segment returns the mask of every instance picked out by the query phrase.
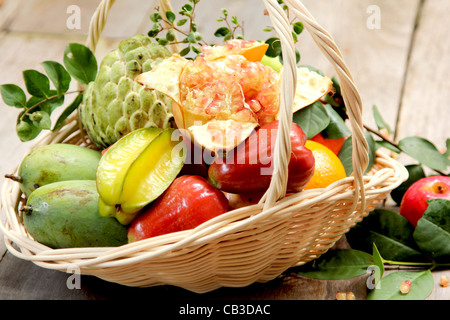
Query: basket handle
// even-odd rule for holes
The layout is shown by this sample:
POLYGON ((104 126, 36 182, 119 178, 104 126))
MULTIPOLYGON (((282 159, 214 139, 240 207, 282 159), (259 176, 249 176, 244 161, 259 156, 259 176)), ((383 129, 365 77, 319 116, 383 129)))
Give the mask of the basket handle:
MULTIPOLYGON (((317 23, 313 17, 299 0, 285 0, 284 2, 302 23, 322 52, 334 67, 340 82, 341 90, 346 107, 352 131, 352 157, 355 193, 354 207, 361 199, 361 210, 364 210, 365 206, 363 175, 368 163, 368 145, 364 136, 362 120, 362 101, 351 74, 345 63, 341 53, 330 34, 317 23)), ((292 115, 291 108, 295 93, 297 74, 295 55, 295 49, 288 19, 284 11, 276 0, 263 0, 275 30, 279 37, 281 42, 284 66, 282 76, 278 134, 276 140, 273 165, 274 169, 270 186, 261 201, 265 203, 264 209, 272 207, 276 201, 285 196, 286 192, 288 173, 288 165, 291 153, 290 136, 290 130, 292 122, 292 115)), ((91 18, 86 46, 94 51, 105 24, 109 10, 116 0, 102 0, 91 18)), ((164 12, 171 9, 169 0, 159 0, 161 10, 164 12)))

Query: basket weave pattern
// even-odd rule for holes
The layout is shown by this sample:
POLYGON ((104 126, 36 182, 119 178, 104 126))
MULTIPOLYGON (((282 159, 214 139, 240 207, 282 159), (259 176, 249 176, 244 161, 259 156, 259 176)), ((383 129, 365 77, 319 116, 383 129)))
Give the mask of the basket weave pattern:
MULTIPOLYGON (((165 235, 113 248, 86 248, 52 249, 34 241, 24 228, 19 211, 24 199, 16 182, 6 180, 1 193, 2 218, 0 225, 8 250, 19 258, 31 261, 42 267, 66 272, 75 266, 84 274, 93 275, 108 281, 130 286, 148 287, 163 284, 174 285, 196 292, 206 292, 222 287, 242 287, 252 283, 272 280, 290 267, 304 264, 318 257, 332 247, 341 236, 362 219, 397 186, 407 178, 407 171, 403 166, 379 152, 371 171, 364 175, 368 160, 367 144, 362 131, 362 103, 349 71, 331 36, 321 28, 299 0, 285 0, 285 2, 303 24, 324 54, 334 66, 340 82, 352 130, 354 174, 323 189, 309 189, 285 198, 290 150, 289 135, 292 117, 289 107, 293 101, 296 79, 296 67, 293 41, 286 16, 276 0, 263 0, 275 29, 281 40, 285 67, 282 76, 281 106, 279 116, 280 124, 275 147, 274 172, 270 187, 259 204, 233 210, 206 222, 194 229, 165 235)), ((77 115, 73 115, 59 131, 43 135, 33 147, 59 142, 91 146, 88 138, 79 123, 77 115)), ((113 1, 103 0, 92 18, 87 44, 94 51, 113 1)), ((162 0, 160 8, 170 10, 170 3, 162 0)))

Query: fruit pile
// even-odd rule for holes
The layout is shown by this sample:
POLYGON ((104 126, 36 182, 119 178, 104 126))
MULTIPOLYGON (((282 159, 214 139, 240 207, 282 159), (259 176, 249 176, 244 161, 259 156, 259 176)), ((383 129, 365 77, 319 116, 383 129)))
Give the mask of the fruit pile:
MULTIPOLYGON (((178 54, 169 54, 166 48, 150 41, 146 36, 136 36, 122 42, 118 48, 105 57, 94 80, 89 83, 79 107, 83 126, 96 149, 62 143, 39 147, 31 152, 22 162, 17 177, 27 201, 21 210, 25 227, 36 241, 54 248, 98 246, 115 246, 169 233, 193 228, 210 219, 236 208, 257 203, 269 186, 273 170, 273 155, 278 126, 277 116, 280 105, 280 73, 262 62, 268 45, 257 41, 231 40, 222 45, 203 46, 202 52, 194 59, 183 58, 178 54)), ((307 140, 307 136, 298 124, 293 123, 291 129, 291 158, 289 165, 288 192, 300 192, 306 188, 323 187, 347 175, 336 154, 323 144, 307 140)), ((297 88, 293 109, 293 113, 317 101, 334 90, 330 79, 306 68, 299 68, 297 88)))

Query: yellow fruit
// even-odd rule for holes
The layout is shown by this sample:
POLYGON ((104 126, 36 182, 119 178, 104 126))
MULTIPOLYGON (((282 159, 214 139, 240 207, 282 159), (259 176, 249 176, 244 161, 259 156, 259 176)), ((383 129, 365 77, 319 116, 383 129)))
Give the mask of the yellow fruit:
POLYGON ((319 143, 314 141, 308 140, 305 145, 305 147, 312 151, 315 159, 315 170, 313 176, 307 185, 304 189, 324 188, 332 183, 337 181, 346 177, 345 169, 337 155, 327 147, 319 143))
POLYGON ((101 216, 113 216, 124 225, 128 225, 137 215, 142 208, 160 196, 176 177, 184 164, 185 155, 180 145, 184 145, 181 138, 175 129, 144 128, 136 130, 123 137, 108 149, 101 158, 98 168, 96 181, 99 194, 99 212, 101 216))

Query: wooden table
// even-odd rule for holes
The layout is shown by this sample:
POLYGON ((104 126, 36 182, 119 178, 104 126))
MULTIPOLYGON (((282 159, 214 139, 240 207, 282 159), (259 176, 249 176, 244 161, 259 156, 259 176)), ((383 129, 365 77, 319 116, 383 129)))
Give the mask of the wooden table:
MULTIPOLYGON (((322 26, 331 33, 342 52, 359 88, 364 104, 364 123, 375 128, 371 105, 377 105, 387 123, 396 131, 395 140, 416 134, 432 141, 441 149, 445 149, 445 140, 449 137, 450 109, 448 105, 450 98, 450 81, 448 75, 450 68, 450 36, 447 17, 450 10, 450 1, 443 0, 303 0, 306 6, 322 26)), ((288 271, 284 276, 265 284, 257 284, 241 289, 225 288, 203 295, 193 294, 182 289, 165 286, 152 288, 130 288, 106 282, 94 277, 82 276, 81 289, 69 290, 66 284, 69 275, 61 272, 43 269, 29 262, 16 258, 7 251, 2 240, 0 244, 0 299, 112 299, 119 296, 156 298, 183 297, 195 299, 240 299, 333 300, 337 291, 353 291, 358 299, 364 299, 367 293, 366 276, 348 280, 322 281, 303 278, 288 271)), ((0 83, 23 84, 21 71, 29 68, 40 69, 40 62, 47 60, 62 61, 64 47, 69 42, 84 42, 90 18, 99 1, 85 0, 1 0, 0 5, 0 83), (72 5, 81 10, 80 25, 73 28, 67 23, 74 12, 72 5)), ((113 7, 96 53, 98 61, 121 40, 138 33, 145 33, 151 26, 148 17, 155 4, 150 1, 130 0, 118 0, 113 7)), ((15 123, 18 111, 0 102, 0 132, 1 176, 11 171, 32 144, 21 143, 15 133, 15 123)), ((247 39, 266 39, 270 36, 261 30, 271 22, 263 14, 263 6, 261 0, 235 0, 226 2, 230 13, 245 21, 245 35, 247 39)), ((334 71, 312 42, 310 37, 306 32, 300 36, 299 49, 302 55, 302 63, 312 65, 322 70, 328 75, 335 75, 334 71)), ((216 20, 221 14, 215 1, 201 1, 197 19, 202 22, 201 33, 208 34, 218 26, 216 20)), ((450 288, 441 288, 438 284, 440 275, 448 271, 435 272, 435 289, 428 299, 439 300, 450 300, 450 288)), ((399 161, 405 164, 415 163, 406 156, 400 156, 399 161)), ((172 4, 176 10, 185 2, 173 0, 172 4)), ((346 245, 344 238, 338 245, 346 245)))

